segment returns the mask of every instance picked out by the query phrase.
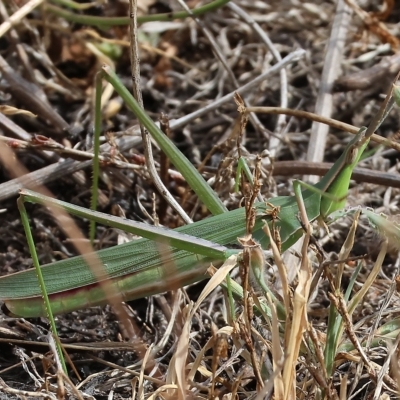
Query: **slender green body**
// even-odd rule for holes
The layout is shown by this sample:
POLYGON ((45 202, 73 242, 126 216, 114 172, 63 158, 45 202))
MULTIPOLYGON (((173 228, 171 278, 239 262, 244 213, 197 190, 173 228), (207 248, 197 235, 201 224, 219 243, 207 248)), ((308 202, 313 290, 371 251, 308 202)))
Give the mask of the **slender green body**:
MULTIPOLYGON (((206 270, 211 262, 219 264, 230 254, 222 254, 220 258, 201 256, 188 251, 162 245, 148 239, 141 239, 126 244, 103 250, 97 253, 114 284, 125 300, 139 298, 189 284, 207 278, 206 270)), ((42 270, 52 309, 55 314, 67 312, 84 307, 104 304, 106 300, 102 290, 83 258, 80 256, 43 266, 42 270)), ((339 181, 341 192, 347 193, 351 173, 368 141, 359 148, 362 131, 349 144, 346 150, 325 177, 312 190, 308 189, 301 193, 309 220, 312 221, 321 215, 321 203, 329 203, 328 213, 339 208, 331 199, 321 198, 321 193, 326 192, 340 198, 341 193, 334 184, 339 181), (357 155, 348 165, 349 153, 355 145, 359 150, 357 155)), ((0 297, 10 312, 19 316, 32 317, 46 314, 35 271, 31 270, 0 278, 0 297)), ((245 209, 238 209, 233 211, 206 219, 193 224, 176 229, 175 231, 207 240, 225 246, 237 243, 237 238, 245 235, 245 209)), ((297 218, 298 212, 297 200, 294 196, 272 198, 269 203, 280 208, 279 217, 274 223, 280 230, 283 251, 294 244, 302 235, 301 227, 297 218)), ((264 249, 268 248, 269 240, 262 231, 263 220, 268 220, 268 206, 264 203, 256 203, 257 219, 253 234, 264 249)))
MULTIPOLYGON (((237 238, 245 235, 245 212, 243 208, 212 217, 177 229, 171 232, 188 235, 227 247, 210 246, 210 256, 204 255, 203 249, 193 250, 190 246, 184 250, 176 248, 182 245, 172 241, 174 247, 158 244, 154 241, 154 233, 148 235, 153 240, 141 239, 125 244, 102 250, 97 253, 115 287, 125 300, 143 297, 186 285, 207 278, 207 269, 211 262, 218 266, 236 250, 229 251, 230 246, 237 244, 237 238), (203 255, 197 254, 193 251, 201 251, 203 255)), ((297 196, 284 196, 271 199, 268 203, 257 203, 255 207, 257 216, 253 236, 265 250, 269 247, 269 240, 262 231, 263 221, 270 221, 269 209, 273 206, 279 209, 278 217, 273 223, 279 228, 283 251, 293 245, 302 236, 302 229, 298 217, 299 210, 298 201, 300 196, 304 205, 310 222, 320 217, 325 219, 330 213, 342 207, 347 193, 352 172, 369 140, 364 134, 365 130, 360 130, 328 173, 315 186, 309 186, 297 196)), ((42 269, 43 275, 53 313, 57 314, 71 311, 85 307, 103 304, 107 301, 101 288, 83 258, 80 256, 46 265, 42 269)), ((45 316, 46 312, 34 269, 0 278, 0 297, 12 314, 26 317, 45 316)), ((115 221, 109 222, 110 217, 106 215, 100 222, 113 226, 124 226, 127 220, 122 219, 119 225, 115 221)), ((76 206, 70 206, 69 212, 79 215, 83 215, 89 211, 76 206)), ((102 213, 92 212, 91 219, 102 213)))
MULTIPOLYGON (((230 253, 218 259, 199 255, 172 247, 159 244, 149 239, 140 239, 129 243, 102 250, 96 253, 101 260, 108 274, 125 300, 139 298, 186 285, 209 277, 206 272, 211 262, 218 267, 230 253)), ((95 305, 104 304, 106 300, 104 294, 95 277, 85 262, 82 255, 43 266, 42 271, 53 312, 57 314, 95 305)), ((10 312, 19 316, 32 317, 46 314, 35 271, 32 269, 0 278, 0 297, 10 312)), ((205 219, 196 223, 178 228, 174 231, 195 236, 223 245, 237 244, 237 238, 245 235, 245 212, 243 208, 205 219)), ((264 202, 256 205, 258 215, 254 235, 264 247, 268 248, 268 241, 262 231, 263 219, 270 218, 264 213, 268 208, 264 202)), ((287 214, 296 214, 298 210, 296 204, 290 196, 273 199, 274 203, 283 205, 282 211, 287 214)), ((283 218, 284 232, 301 229, 298 221, 292 218, 292 224, 283 218)), ((289 246, 288 236, 285 247, 289 246)))

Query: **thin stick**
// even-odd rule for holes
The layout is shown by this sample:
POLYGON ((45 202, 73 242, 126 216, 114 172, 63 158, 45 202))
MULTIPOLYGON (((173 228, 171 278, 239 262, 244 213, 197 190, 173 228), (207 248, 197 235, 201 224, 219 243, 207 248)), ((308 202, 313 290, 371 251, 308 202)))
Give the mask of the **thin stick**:
POLYGON ((25 4, 17 11, 5 21, 0 25, 0 38, 10 29, 15 25, 21 22, 22 19, 28 14, 41 4, 45 0, 31 0, 25 4))
MULTIPOLYGON (((189 123, 202 116, 231 101, 236 92, 243 94, 248 92, 253 89, 270 76, 275 74, 287 65, 295 61, 304 56, 305 51, 300 49, 288 55, 280 62, 275 65, 252 81, 232 92, 202 108, 177 120, 170 121, 170 125, 172 132, 180 129, 189 123)), ((79 162, 71 160, 64 160, 52 165, 30 173, 26 172, 26 179, 39 184, 43 184, 59 178, 87 167, 91 165, 90 161, 79 162)), ((22 187, 19 180, 11 180, 0 185, 0 200, 4 200, 16 195, 22 187)), ((137 137, 132 136, 132 132, 136 129, 132 127, 123 132, 131 135, 118 140, 118 146, 121 152, 129 149, 137 143, 137 137)), ((221 202, 220 212, 224 212, 225 208, 221 202)), ((102 150, 110 147, 106 144, 101 146, 102 150)), ((68 155, 68 149, 63 150, 68 155)), ((397 149, 400 151, 400 144, 397 149)))
MULTIPOLYGON (((247 112, 263 113, 268 114, 279 114, 283 113, 289 115, 302 118, 306 118, 310 120, 323 123, 328 125, 334 128, 354 134, 358 134, 359 128, 349 124, 344 123, 334 119, 323 117, 317 114, 300 110, 286 109, 278 107, 247 107, 247 112)), ((373 134, 370 139, 379 144, 386 145, 390 142, 390 147, 394 148, 395 150, 400 151, 400 144, 392 142, 385 138, 375 134, 373 134)), ((380 125, 375 125, 377 130, 380 125)), ((392 105, 391 103, 389 107, 391 109, 392 105)))
MULTIPOLYGON (((160 194, 165 200, 178 214, 186 224, 192 223, 192 221, 180 205, 170 193, 160 178, 154 164, 154 159, 152 151, 152 147, 149 133, 145 128, 140 121, 140 127, 144 149, 146 165, 151 178, 154 185, 160 194)), ((130 30, 130 55, 131 65, 132 87, 133 95, 141 108, 144 109, 142 96, 141 92, 140 65, 137 32, 137 4, 136 0, 129 0, 130 30)))
MULTIPOLYGON (((240 7, 236 4, 231 2, 226 6, 240 16, 254 31, 272 54, 277 62, 281 62, 282 58, 279 52, 267 34, 253 18, 240 7)), ((275 131, 277 134, 270 137, 269 147, 272 159, 275 154, 278 143, 280 140, 278 136, 282 134, 285 126, 286 126, 286 118, 281 114, 277 119, 275 131)), ((282 68, 280 71, 280 105, 282 108, 286 108, 288 104, 288 100, 287 76, 286 69, 282 68)))
MULTIPOLYGON (((234 97, 236 92, 243 95, 258 86, 267 78, 281 71, 285 67, 293 62, 297 61, 305 56, 305 50, 299 49, 289 54, 268 70, 250 82, 240 87, 235 91, 230 93, 202 108, 186 116, 181 118, 177 121, 175 123, 171 121, 171 130, 180 129, 188 123, 202 116, 231 101, 234 97)), ((253 106, 246 109, 249 113, 253 111, 253 106)))
MULTIPOLYGON (((179 4, 184 8, 193 19, 201 30, 208 40, 217 57, 226 71, 234 87, 238 88, 239 84, 226 58, 217 42, 211 32, 192 12, 183 0, 178 0, 179 4)), ((256 114, 252 113, 250 115, 250 120, 252 124, 256 130, 261 132, 266 131, 262 124, 259 120, 256 114)), ((247 107, 248 103, 244 98, 244 102, 247 107)))
POLYGON ((123 99, 127 105, 139 118, 142 123, 151 134, 153 138, 167 155, 175 166, 185 178, 190 187, 199 197, 211 212, 215 215, 224 213, 228 210, 221 200, 211 188, 197 170, 183 154, 178 149, 163 133, 155 124, 153 120, 146 114, 119 79, 115 73, 107 66, 103 65, 103 70, 105 79, 113 84, 114 88, 123 99))
MULTIPOLYGON (((339 70, 336 65, 341 65, 346 41, 347 32, 349 28, 350 10, 346 5, 344 0, 339 0, 336 6, 336 10, 326 51, 318 94, 316 99, 315 112, 318 114, 329 117, 332 115, 333 105, 333 99, 332 90, 334 82, 339 74, 339 70)), ((328 126, 313 123, 311 128, 306 160, 310 161, 319 162, 323 160, 328 135, 329 131, 328 126)), ((317 178, 313 175, 308 181, 313 184, 317 182, 317 178)))

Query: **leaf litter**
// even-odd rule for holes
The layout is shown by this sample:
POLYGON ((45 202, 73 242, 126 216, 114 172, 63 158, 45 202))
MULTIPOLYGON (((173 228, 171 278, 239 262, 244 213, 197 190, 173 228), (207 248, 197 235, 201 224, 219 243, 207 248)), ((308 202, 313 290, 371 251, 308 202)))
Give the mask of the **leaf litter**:
MULTIPOLYGON (((59 375, 43 338, 48 329, 45 319, 31 321, 0 317, 0 391, 8 396, 41 396, 40 387, 51 397, 104 396, 150 398, 283 398, 302 398, 324 394, 327 398, 393 395, 399 391, 392 381, 398 381, 397 345, 398 341, 397 248, 382 256, 382 242, 367 225, 354 231, 354 244, 346 246, 346 263, 341 262, 340 249, 350 231, 351 218, 335 222, 328 234, 313 230, 324 253, 313 247, 302 249, 303 263, 297 276, 285 290, 293 296, 283 333, 277 327, 280 320, 272 300, 267 298, 272 315, 256 315, 236 304, 236 320, 232 321, 222 291, 217 289, 193 307, 204 287, 203 283, 182 290, 132 302, 124 307, 138 329, 136 337, 128 337, 110 306, 81 310, 57 318, 61 338, 83 382, 71 373, 72 384, 59 375), (337 300, 338 308, 335 318, 346 320, 343 336, 339 335, 333 366, 326 367, 329 304, 337 300), (351 312, 343 306, 341 297, 352 283, 351 299, 368 285, 369 289, 351 312), (310 274, 325 261, 329 264, 314 290, 309 291, 310 274), (371 271, 380 271, 374 280, 369 278, 371 271), (351 260, 367 254, 360 263, 351 260), (339 268, 342 280, 334 279, 339 268), (353 273, 358 264, 359 273, 355 279, 353 273), (362 354, 353 349, 362 346, 362 354), (257 380, 258 369, 262 382, 257 380)), ((306 49, 306 56, 285 66, 285 75, 274 74, 244 96, 250 106, 282 106, 315 112, 320 86, 325 84, 322 74, 327 43, 332 42, 332 25, 336 10, 333 2, 243 1, 235 3, 247 18, 227 6, 199 17, 210 36, 190 18, 144 25, 139 31, 142 89, 146 112, 155 120, 164 112, 172 122, 208 105, 256 78, 285 56, 300 48, 306 49), (213 52, 218 45, 230 71, 213 52), (267 44, 257 28, 266 34, 271 43, 267 44)), ((124 25, 104 29, 71 22, 38 7, 1 35, 4 46, 1 55, 1 105, 13 111, 0 117, 3 141, 14 150, 18 161, 32 173, 32 178, 48 186, 59 199, 88 207, 90 200, 90 161, 86 161, 92 144, 94 77, 103 61, 113 65, 124 83, 130 88, 129 31, 124 25)), ((332 90, 332 108, 328 116, 359 127, 369 121, 398 68, 399 6, 387 0, 383 11, 372 2, 363 4, 363 9, 350 2, 350 22, 344 37, 343 55, 333 67, 341 71, 332 90)), ((149 221, 161 200, 154 196, 142 159, 142 147, 135 140, 137 121, 110 89, 104 97, 104 139, 101 211, 109 212, 118 203, 127 218, 149 221)), ((232 182, 236 167, 237 147, 229 143, 237 115, 235 103, 231 100, 173 131, 172 139, 196 166, 217 145, 202 171, 230 209, 238 206, 242 196, 232 194, 232 182)), ((302 118, 259 115, 248 124, 241 146, 250 163, 263 151, 266 156, 261 165, 262 194, 266 197, 291 193, 291 179, 307 173, 293 167, 285 176, 273 174, 281 161, 306 160, 311 122, 302 118)), ((0 248, 0 262, 2 275, 26 268, 31 262, 16 205, 18 183, 6 169, 0 171, 2 222, 0 248)), ((75 251, 44 209, 30 209, 35 239, 43 264, 68 256, 75 251)), ((398 213, 399 188, 360 182, 352 187, 347 201, 351 206, 364 205, 389 215, 398 213)), ((167 168, 170 189, 195 220, 207 216, 179 175, 167 168)), ((363 161, 363 167, 397 173, 397 153, 384 147, 363 161)), ((334 131, 327 136, 323 160, 334 162, 351 135, 334 131)), ((109 17, 127 15, 126 3, 118 1, 74 12, 109 17)), ((389 116, 378 132, 385 137, 398 136, 399 118, 397 110, 389 116)), ((181 11, 177 2, 146 4, 142 14, 181 11)), ((118 241, 116 233, 99 226, 97 247, 112 246, 118 241)), ((15 2, 0 10, 4 24, 23 4, 15 2)), ((181 222, 169 211, 161 223, 172 228, 181 222)), ((273 265, 266 270, 273 288, 280 291, 273 265)), ((198 2, 187 2, 190 8, 199 6, 198 2)), ((86 223, 77 221, 86 233, 86 223)))

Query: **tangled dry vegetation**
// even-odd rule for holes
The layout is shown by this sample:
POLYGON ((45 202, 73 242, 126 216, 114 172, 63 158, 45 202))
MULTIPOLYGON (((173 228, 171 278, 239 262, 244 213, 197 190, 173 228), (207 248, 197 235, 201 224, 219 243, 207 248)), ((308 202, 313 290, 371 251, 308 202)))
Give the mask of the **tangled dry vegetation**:
MULTIPOLYGON (((397 278, 399 265, 396 241, 386 251, 381 238, 357 217, 338 220, 328 230, 314 228, 314 244, 268 260, 266 271, 270 286, 279 299, 285 292, 285 322, 272 305, 268 314, 252 311, 256 295, 235 304, 233 320, 225 294, 215 278, 208 287, 203 283, 125 304, 129 318, 121 322, 111 306, 87 308, 56 317, 59 335, 69 358, 69 379, 56 367, 48 336, 48 322, 44 318, 18 319, 0 315, 0 398, 27 397, 76 398, 222 398, 227 399, 382 398, 397 397, 399 377, 398 348, 400 327, 397 278)), ((141 83, 145 111, 156 121, 163 112, 168 116, 171 138, 202 173, 230 210, 241 206, 243 195, 232 193, 238 154, 236 142, 238 112, 232 93, 266 73, 265 78, 241 95, 248 106, 280 107, 308 111, 358 127, 369 123, 399 68, 400 6, 396 1, 357 1, 234 0, 194 18, 182 18, 140 23, 138 31, 141 83), (288 58, 284 68, 275 68, 288 58)), ((88 207, 90 198, 93 127, 94 77, 103 63, 110 65, 129 89, 131 85, 129 25, 93 25, 87 17, 109 18, 128 15, 127 1, 96 2, 80 9, 63 7, 58 0, 0 2, 0 112, 0 178, 1 222, 0 231, 0 263, 2 276, 28 268, 31 262, 16 203, 22 172, 30 185, 45 185, 58 199, 88 207), (20 11, 31 5, 31 11, 25 14, 20 11)), ((265 198, 291 194, 293 177, 313 181, 307 174, 324 174, 341 153, 352 135, 306 119, 274 112, 251 117, 239 147, 253 169, 256 153, 263 156, 260 169, 261 194, 265 198)), ((174 228, 183 223, 150 184, 139 137, 138 120, 108 86, 103 95, 103 157, 99 210, 154 224, 155 216, 165 227, 174 228)), ((349 204, 367 206, 391 216, 398 214, 399 190, 397 151, 371 143, 371 151, 358 169, 347 199, 349 204)), ((74 247, 43 207, 28 208, 41 265, 74 255, 74 247)), ((156 148, 154 157, 168 188, 192 218, 198 220, 210 215, 156 148)), ((183 10, 179 1, 137 0, 142 16, 183 10)), ((122 233, 98 226, 96 248, 105 248, 127 239, 122 233)), ((396 142, 399 126, 399 109, 393 110, 377 133, 396 142)), ((195 10, 206 2, 186 1, 195 10)), ((249 294, 260 294, 257 288, 249 286, 249 294)), ((78 220, 83 232, 87 232, 86 222, 78 220)))

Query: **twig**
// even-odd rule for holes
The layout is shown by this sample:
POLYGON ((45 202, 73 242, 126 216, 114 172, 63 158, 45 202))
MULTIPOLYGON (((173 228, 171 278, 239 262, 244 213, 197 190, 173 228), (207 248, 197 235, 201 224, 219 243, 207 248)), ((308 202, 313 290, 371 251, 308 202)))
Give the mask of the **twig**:
POLYGON ((28 14, 42 3, 45 1, 43 0, 31 0, 25 4, 17 11, 5 21, 0 25, 0 38, 10 29, 15 25, 21 22, 22 19, 28 14))
MULTIPOLYGON (((194 15, 186 4, 182 0, 178 0, 179 4, 190 14, 193 19, 197 24, 199 28, 204 34, 207 38, 211 45, 217 57, 221 63, 228 74, 231 81, 236 88, 238 88, 239 84, 234 74, 227 61, 225 56, 221 50, 210 30, 204 26, 204 23, 201 23, 199 19, 194 15)), ((251 112, 250 117, 250 121, 256 130, 263 132, 265 129, 255 114, 251 112)), ((248 105, 245 98, 244 103, 247 107, 248 105)))
MULTIPOLYGON (((321 116, 317 114, 300 110, 287 109, 283 109, 279 107, 248 107, 246 112, 253 112, 269 114, 278 114, 283 113, 301 118, 306 118, 318 122, 326 124, 334 128, 354 134, 356 134, 359 130, 359 128, 349 124, 341 122, 337 120, 321 116)), ((400 144, 391 141, 381 136, 373 134, 371 137, 371 140, 377 143, 382 145, 389 146, 398 151, 400 151, 400 144)))
POLYGON ((271 76, 281 71, 285 67, 291 63, 297 61, 303 57, 306 53, 304 49, 299 49, 289 54, 279 62, 273 66, 267 71, 256 78, 252 81, 242 86, 236 90, 230 93, 202 108, 186 116, 179 119, 175 124, 171 121, 171 129, 177 129, 181 128, 190 122, 227 103, 232 100, 236 92, 243 95, 261 84, 265 80, 271 76))
MULTIPOLYGON (((160 194, 165 200, 178 214, 186 223, 191 223, 192 221, 180 205, 170 193, 160 178, 155 167, 150 136, 148 132, 141 123, 140 128, 142 136, 142 141, 144 148, 146 164, 148 170, 153 183, 160 194)), ((130 39, 131 45, 130 50, 131 68, 131 72, 133 87, 133 95, 141 107, 144 109, 140 85, 140 67, 138 43, 137 30, 137 5, 136 0, 132 0, 129 2, 130 24, 130 39)))
MULTIPOLYGON (((339 73, 342 58, 351 14, 349 7, 345 4, 344 0, 338 0, 337 6, 330 37, 328 43, 328 47, 325 58, 318 95, 316 101, 315 112, 322 116, 331 117, 333 106, 333 101, 332 90, 334 82, 339 73)), ((329 129, 327 125, 318 124, 313 121, 310 137, 307 155, 307 161, 320 162, 323 160, 328 132, 329 129)), ((316 183, 317 179, 314 175, 308 178, 311 184, 316 183)))
POLYGON ((9 87, 10 92, 24 104, 26 105, 29 110, 37 114, 44 119, 48 119, 54 127, 55 132, 60 134, 69 129, 69 125, 52 107, 48 102, 40 88, 36 85, 27 81, 14 71, 4 58, 0 54, 0 70, 11 87, 9 87))
MULTIPOLYGON (((249 24, 256 33, 260 39, 266 46, 277 62, 282 62, 282 57, 267 34, 253 18, 235 3, 231 2, 226 6, 239 15, 245 22, 249 24)), ((275 156, 276 149, 281 141, 278 137, 281 135, 286 124, 286 119, 283 115, 279 115, 277 121, 275 130, 278 136, 273 135, 270 137, 269 146, 270 154, 272 158, 275 156)), ((288 104, 287 95, 287 76, 286 69, 282 68, 280 71, 280 107, 286 108, 288 104)))

